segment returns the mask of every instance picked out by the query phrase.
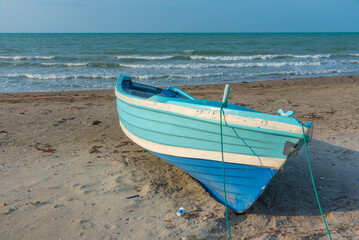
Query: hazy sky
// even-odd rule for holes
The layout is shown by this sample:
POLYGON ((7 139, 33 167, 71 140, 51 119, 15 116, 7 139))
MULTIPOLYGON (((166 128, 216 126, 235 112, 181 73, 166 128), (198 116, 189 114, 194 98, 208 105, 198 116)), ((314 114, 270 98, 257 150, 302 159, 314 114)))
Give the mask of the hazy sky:
POLYGON ((359 0, 216 0, 85 0, 0 0, 0 32, 359 32, 359 0))

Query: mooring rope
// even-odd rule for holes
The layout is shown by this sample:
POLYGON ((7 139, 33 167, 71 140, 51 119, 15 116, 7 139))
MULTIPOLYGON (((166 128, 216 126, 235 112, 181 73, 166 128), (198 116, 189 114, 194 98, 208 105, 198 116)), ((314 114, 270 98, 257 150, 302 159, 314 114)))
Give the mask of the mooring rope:
POLYGON ((224 114, 223 106, 224 107, 226 107, 226 103, 222 103, 220 110, 220 126, 221 144, 221 152, 222 160, 223 176, 224 194, 225 203, 225 207, 226 219, 227 227, 228 231, 229 239, 232 240, 230 230, 229 219, 228 215, 227 198, 226 191, 225 174, 225 169, 224 158, 223 143, 223 139, 222 122, 222 113, 224 114))
MULTIPOLYGON (((222 115, 224 115, 224 111, 223 108, 227 105, 226 103, 222 103, 220 110, 220 126, 221 146, 222 167, 223 171, 223 182, 224 194, 225 206, 226 220, 229 239, 232 240, 230 230, 228 211, 226 190, 225 173, 224 155, 223 144, 223 132, 222 115)), ((304 144, 305 146, 308 163, 311 179, 316 198, 321 215, 326 228, 329 239, 332 240, 328 226, 322 209, 317 191, 315 184, 315 181, 313 175, 309 154, 306 137, 303 123, 301 123, 302 130, 303 134, 304 144)))
POLYGON ((312 171, 312 169, 309 154, 306 137, 304 129, 304 126, 301 122, 303 134, 305 147, 307 156, 309 169, 314 190, 316 197, 320 212, 328 234, 330 240, 332 240, 329 229, 328 228, 326 220, 322 210, 318 195, 312 171))

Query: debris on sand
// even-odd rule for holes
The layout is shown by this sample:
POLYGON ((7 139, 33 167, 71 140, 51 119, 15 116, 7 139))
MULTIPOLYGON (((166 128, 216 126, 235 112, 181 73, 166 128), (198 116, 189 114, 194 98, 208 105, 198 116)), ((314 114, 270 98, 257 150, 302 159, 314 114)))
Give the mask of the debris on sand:
POLYGON ((56 150, 53 148, 44 148, 36 147, 36 149, 45 153, 45 152, 50 153, 54 153, 56 150))
POLYGON ((99 153, 101 152, 97 149, 102 148, 102 146, 94 146, 92 147, 91 147, 89 151, 91 155, 92 154, 95 153, 99 153))
POLYGON ((119 142, 121 143, 114 148, 118 148, 129 144, 133 145, 134 144, 130 141, 121 141, 123 142, 119 142))
POLYGON ((102 122, 98 120, 96 120, 92 122, 92 125, 98 125, 102 124, 102 122))

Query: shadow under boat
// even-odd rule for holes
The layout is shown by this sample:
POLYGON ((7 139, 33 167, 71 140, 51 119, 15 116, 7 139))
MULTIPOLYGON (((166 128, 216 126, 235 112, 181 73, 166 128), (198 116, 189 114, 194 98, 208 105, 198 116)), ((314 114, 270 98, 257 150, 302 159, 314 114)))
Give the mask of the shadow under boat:
MULTIPOLYGON (((308 147, 315 181, 324 214, 331 212, 342 211, 354 211, 359 210, 359 152, 318 140, 313 138, 311 143, 308 147)), ((278 216, 287 216, 320 215, 311 180, 304 146, 299 152, 297 156, 288 159, 284 166, 284 170, 276 174, 263 193, 245 214, 258 214, 278 216)))

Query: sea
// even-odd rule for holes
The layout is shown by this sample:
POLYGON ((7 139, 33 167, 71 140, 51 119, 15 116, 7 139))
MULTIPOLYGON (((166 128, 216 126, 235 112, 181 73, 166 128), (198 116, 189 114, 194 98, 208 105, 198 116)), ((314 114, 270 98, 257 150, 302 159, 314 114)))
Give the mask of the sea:
POLYGON ((118 75, 127 75, 132 77, 134 81, 157 86, 242 82, 248 82, 262 80, 324 76, 359 75, 359 33, 253 33, 249 34, 241 33, 168 33, 126 34, 122 33, 70 34, 10 34, 0 33, 0 92, 23 92, 98 89, 113 89, 118 75))

